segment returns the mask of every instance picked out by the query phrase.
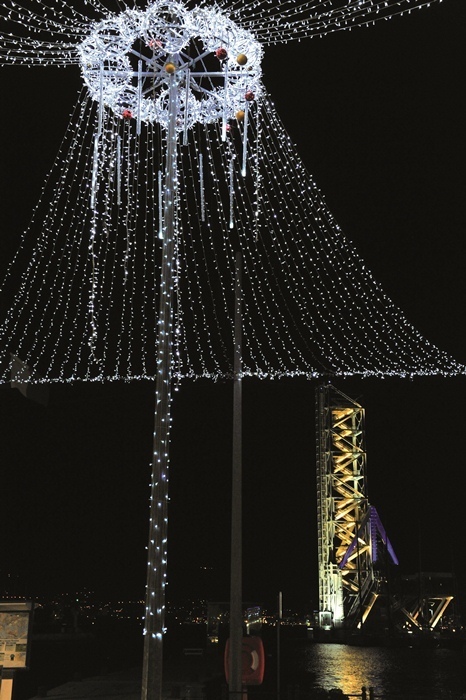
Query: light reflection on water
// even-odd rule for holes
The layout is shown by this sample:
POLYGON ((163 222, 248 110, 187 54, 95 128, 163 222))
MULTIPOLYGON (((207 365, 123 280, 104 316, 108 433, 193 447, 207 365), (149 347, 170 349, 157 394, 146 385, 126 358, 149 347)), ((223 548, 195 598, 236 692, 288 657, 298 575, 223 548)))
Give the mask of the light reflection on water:
POLYGON ((466 656, 461 650, 369 647, 356 647, 334 644, 312 644, 304 649, 304 667, 307 673, 315 675, 314 686, 326 689, 339 688, 346 694, 360 694, 362 686, 374 688, 376 698, 412 698, 418 700, 436 700, 442 698, 466 698, 466 656))

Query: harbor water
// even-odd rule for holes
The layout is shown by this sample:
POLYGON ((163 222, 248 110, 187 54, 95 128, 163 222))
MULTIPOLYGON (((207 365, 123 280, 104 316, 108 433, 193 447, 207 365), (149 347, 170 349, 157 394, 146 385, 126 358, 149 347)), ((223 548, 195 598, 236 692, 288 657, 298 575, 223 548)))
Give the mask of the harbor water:
POLYGON ((285 694, 296 700, 314 695, 317 688, 328 690, 338 688, 348 695, 360 696, 362 687, 372 688, 375 699, 398 700, 460 700, 466 700, 466 655, 462 649, 434 648, 398 648, 349 646, 342 644, 316 644, 303 645, 293 651, 287 648, 283 664, 286 668, 285 694))

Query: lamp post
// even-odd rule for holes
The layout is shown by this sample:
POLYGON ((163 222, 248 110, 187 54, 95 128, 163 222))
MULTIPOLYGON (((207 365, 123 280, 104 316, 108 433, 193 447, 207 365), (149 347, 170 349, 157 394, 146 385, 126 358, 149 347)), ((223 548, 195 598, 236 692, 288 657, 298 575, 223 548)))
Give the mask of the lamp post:
POLYGON ((241 276, 242 256, 238 251, 235 261, 235 310, 234 333, 234 376, 233 399, 233 448, 232 471, 232 493, 230 583, 230 622, 229 645, 229 690, 230 700, 241 700, 242 688, 242 627, 243 621, 242 598, 242 379, 241 375, 242 367, 242 281, 241 276))

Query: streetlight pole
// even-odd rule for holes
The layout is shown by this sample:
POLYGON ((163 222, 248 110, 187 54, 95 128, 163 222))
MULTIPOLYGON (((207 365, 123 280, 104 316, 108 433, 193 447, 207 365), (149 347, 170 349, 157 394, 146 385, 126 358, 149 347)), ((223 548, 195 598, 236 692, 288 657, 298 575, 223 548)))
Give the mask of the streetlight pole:
POLYGON ((280 700, 281 674, 281 638, 280 640, 281 633, 281 626, 283 605, 282 600, 282 592, 280 591, 278 595, 277 625, 277 652, 276 656, 277 670, 277 682, 277 700, 280 700))
POLYGON ((235 262, 235 314, 234 337, 234 376, 233 399, 233 449, 232 472, 232 505, 231 528, 230 597, 229 672, 229 688, 230 700, 241 700, 242 688, 242 627, 243 621, 242 598, 242 379, 241 375, 242 367, 242 279, 241 275, 242 259, 241 253, 237 252, 235 262))

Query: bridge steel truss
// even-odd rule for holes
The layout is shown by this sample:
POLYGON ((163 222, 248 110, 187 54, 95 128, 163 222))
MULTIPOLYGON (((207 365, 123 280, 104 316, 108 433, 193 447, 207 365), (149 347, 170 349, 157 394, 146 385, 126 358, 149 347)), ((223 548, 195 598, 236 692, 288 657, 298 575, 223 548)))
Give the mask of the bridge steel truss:
POLYGON ((377 583, 374 576, 373 560, 376 555, 376 539, 379 520, 375 510, 372 515, 366 492, 365 408, 329 384, 318 387, 316 396, 317 486, 319 595, 319 626, 324 629, 363 624, 377 597, 377 583))
MULTIPOLYGON (((318 386, 316 393, 317 514, 318 518, 319 627, 324 630, 361 628, 380 594, 387 596, 386 579, 389 564, 398 565, 398 560, 375 507, 369 504, 366 479, 365 410, 361 405, 331 385, 318 386)), ((434 632, 452 600, 453 578, 451 574, 421 572, 415 575, 404 577, 402 589, 388 604, 398 633, 408 631, 412 634, 434 632)))

